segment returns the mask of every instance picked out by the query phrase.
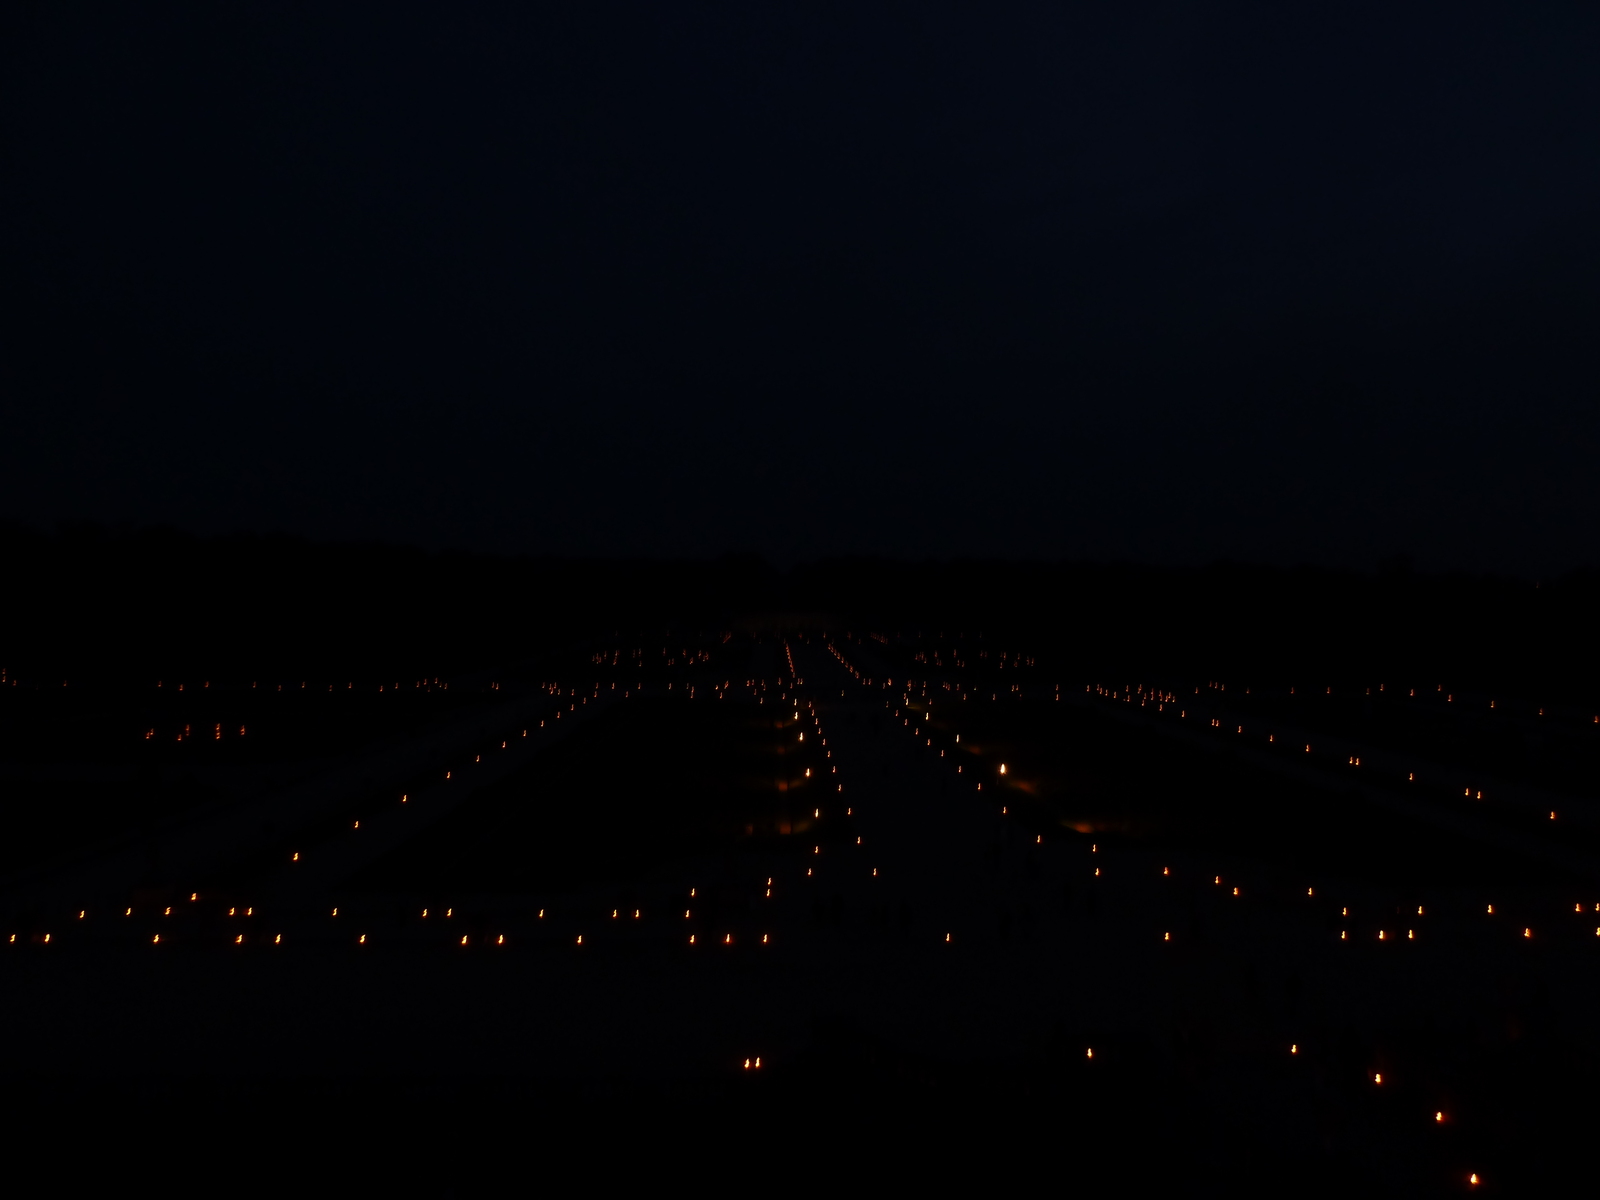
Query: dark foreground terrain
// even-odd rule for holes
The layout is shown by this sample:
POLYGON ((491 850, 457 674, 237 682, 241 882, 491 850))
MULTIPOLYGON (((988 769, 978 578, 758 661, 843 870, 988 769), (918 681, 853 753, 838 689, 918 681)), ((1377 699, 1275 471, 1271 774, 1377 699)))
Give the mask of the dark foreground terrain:
POLYGON ((127 667, 74 681, 8 667, 1 699, 6 819, 0 1056, 18 1145, 70 1162, 80 1133, 181 1166, 294 1172, 327 1152, 438 1195, 470 1191, 506 1169, 657 1170, 671 1164, 900 1185, 973 1173, 979 1187, 1168 1188, 1173 1194, 1574 1194, 1594 1126, 1600 950, 1600 724, 1576 685, 1481 686, 1328 666, 1291 677, 1250 662, 1238 679, 1143 664, 1132 679, 1062 636, 924 627, 897 632, 792 615, 691 633, 540 635, 500 666, 424 676, 366 673, 141 678, 127 667))

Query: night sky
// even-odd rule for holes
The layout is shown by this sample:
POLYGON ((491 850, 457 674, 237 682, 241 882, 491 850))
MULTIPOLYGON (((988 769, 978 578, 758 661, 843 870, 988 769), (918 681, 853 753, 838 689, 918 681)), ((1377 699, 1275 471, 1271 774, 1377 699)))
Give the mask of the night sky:
POLYGON ((1600 9, 1589 5, 1141 4, 602 5, 22 5, 0 18, 1 518, 42 527, 71 519, 537 553, 667 557, 755 551, 782 565, 837 554, 1315 563, 1365 568, 1404 555, 1421 567, 1545 575, 1599 561, 1600 497, 1600 9))

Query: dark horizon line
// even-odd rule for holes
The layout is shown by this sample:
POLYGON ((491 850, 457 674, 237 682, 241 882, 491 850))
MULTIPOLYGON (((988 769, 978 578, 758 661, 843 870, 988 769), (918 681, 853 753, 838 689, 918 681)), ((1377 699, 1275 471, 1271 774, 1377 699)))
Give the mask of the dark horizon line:
POLYGON ((775 578, 792 577, 830 568, 1027 568, 1194 576, 1233 572, 1268 576, 1317 575, 1346 578, 1497 583, 1537 587, 1589 582, 1600 575, 1600 565, 1586 561, 1549 575, 1531 576, 1510 571, 1418 566, 1415 554, 1401 553, 1379 557, 1369 568, 1311 562, 1275 563, 1224 556, 1202 562, 1164 563, 1130 557, 1066 558, 959 555, 914 557, 887 553, 836 553, 804 558, 782 566, 760 550, 734 547, 703 555, 665 556, 491 550, 462 545, 429 546, 379 537, 323 537, 279 529, 242 529, 205 533, 166 522, 149 524, 76 518, 57 519, 46 526, 0 515, 0 541, 161 543, 217 546, 255 542, 315 550, 353 550, 437 558, 455 558, 525 564, 540 563, 602 567, 742 566, 775 578))

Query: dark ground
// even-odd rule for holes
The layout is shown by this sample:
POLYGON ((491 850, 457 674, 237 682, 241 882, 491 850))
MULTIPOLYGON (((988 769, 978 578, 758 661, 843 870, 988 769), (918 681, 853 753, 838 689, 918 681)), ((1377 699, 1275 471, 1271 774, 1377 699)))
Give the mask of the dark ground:
POLYGON ((981 1186, 1019 1188, 1042 1176, 1116 1192, 1161 1182, 1182 1194, 1558 1194, 1583 1157, 1592 1120, 1600 879, 1592 849, 1600 744, 1576 691, 1393 676, 1109 674, 1104 644, 1077 654, 1059 631, 827 630, 798 615, 790 627, 572 639, 541 632, 504 668, 331 679, 138 679, 125 670, 52 689, 40 673, 6 668, 7 858, 2 1050, 19 1145, 60 1148, 85 1128, 197 1167, 241 1141, 266 1169, 355 1145, 373 1147, 371 1170, 436 1195, 478 1190, 516 1162, 581 1161, 600 1174, 686 1160, 701 1167, 930 1182, 970 1169, 981 1186))

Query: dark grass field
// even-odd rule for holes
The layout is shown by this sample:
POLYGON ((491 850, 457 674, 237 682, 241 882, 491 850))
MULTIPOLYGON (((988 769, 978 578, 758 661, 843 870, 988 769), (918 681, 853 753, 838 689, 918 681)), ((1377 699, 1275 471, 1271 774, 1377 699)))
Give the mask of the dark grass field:
MULTIPOLYGON (((314 1156, 370 1157, 365 1178, 441 1195, 488 1191, 521 1162, 559 1163, 587 1179, 680 1161, 704 1178, 731 1167, 742 1180, 814 1177, 820 1186, 1058 1187, 1095 1194, 1444 1196, 1466 1192, 1466 1163, 1493 1180, 1476 1194, 1556 1194, 1582 1158, 1597 1064, 1584 1028, 1597 914, 1570 911, 1584 880, 1387 805, 1344 775, 1180 725, 1125 719, 1134 706, 1057 701, 1010 660, 965 702, 935 684, 913 695, 862 685, 816 642, 739 639, 568 656, 569 682, 523 679, 517 729, 486 728, 416 767, 417 805, 398 815, 398 797, 358 775, 303 823, 260 833, 261 863, 222 862, 198 901, 143 899, 13 950, 7 1003, 20 1030, 6 1079, 29 1113, 12 1127, 35 1147, 67 1147, 74 1124, 110 1126, 191 1166, 242 1138, 321 1180, 314 1156), (394 835, 316 893, 289 892, 285 836, 317 851, 357 845, 352 819, 392 814, 394 835), (235 916, 230 889, 263 897, 254 915, 235 916), (1419 940, 1378 941, 1412 923, 1419 940), (837 762, 854 808, 833 790, 837 762)), ((475 702, 494 713, 503 700, 489 679, 475 702)))
POLYGON ((507 779, 483 789, 445 819, 348 882, 352 891, 552 894, 639 879, 662 866, 693 857, 809 847, 808 839, 840 836, 812 815, 823 795, 820 755, 795 741, 784 711, 707 697, 693 700, 644 699, 615 708, 507 779), (804 778, 807 768, 817 771, 816 782, 804 778))
POLYGON ((1519 1095, 1518 1120, 1486 1138, 1481 1130, 1440 1124, 1421 1145, 1408 1129, 1426 1123, 1428 1098, 1404 1087, 1378 1099, 1330 1082, 1327 1070, 1210 1066, 1201 1047, 1187 1047, 1175 1066, 1167 1046, 1108 1042, 1096 1063, 1048 1040, 1030 1060, 967 1065, 907 1054, 843 1025, 814 1029, 808 1058, 762 1076, 649 1081, 512 1077, 252 1080, 152 1078, 85 1089, 59 1079, 17 1080, 28 1107, 0 1136, 15 1149, 62 1160, 57 1178, 79 1178, 98 1167, 69 1155, 79 1129, 96 1128, 101 1150, 123 1162, 141 1157, 173 1182, 233 1176, 244 1162, 262 1187, 377 1185, 426 1196, 502 1194, 536 1168, 586 1186, 673 1178, 708 1186, 737 1186, 781 1171, 785 1187, 1087 1192, 1094 1195, 1443 1197, 1579 1195, 1588 1170, 1581 1123, 1562 1116, 1563 1099, 1539 1091, 1551 1076, 1528 1057, 1484 1062, 1483 1083, 1519 1095), (1481 1171, 1485 1186, 1469 1186, 1462 1161, 1481 1171))
POLYGON ((1077 705, 1043 700, 990 704, 935 701, 934 724, 964 772, 1029 825, 1054 832, 1067 828, 1106 839, 1204 851, 1225 861, 1255 864, 1274 875, 1314 883, 1345 879, 1384 885, 1434 888, 1484 884, 1532 885, 1560 881, 1545 865, 1470 839, 1379 804, 1352 787, 1323 784, 1249 762, 1227 751, 1194 745, 1077 705), (1001 762, 1007 763, 1007 776, 997 774, 1001 762))

